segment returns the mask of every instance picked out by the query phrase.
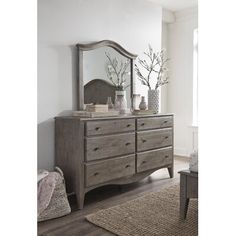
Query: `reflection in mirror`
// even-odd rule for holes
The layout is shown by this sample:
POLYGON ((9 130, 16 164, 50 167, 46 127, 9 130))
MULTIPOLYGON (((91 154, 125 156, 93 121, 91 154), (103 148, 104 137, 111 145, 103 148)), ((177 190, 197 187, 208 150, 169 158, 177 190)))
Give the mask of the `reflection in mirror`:
MULTIPOLYGON (((84 99, 84 104, 91 103, 98 103, 103 104, 107 102, 107 98, 111 96, 114 105, 115 99, 115 91, 124 89, 126 92, 126 97, 130 98, 131 72, 130 74, 131 67, 130 64, 130 60, 119 53, 114 49, 110 47, 106 46, 92 50, 84 52, 83 59, 83 79, 85 88, 84 99)), ((130 100, 131 99, 127 99, 127 106, 130 107, 130 100)))

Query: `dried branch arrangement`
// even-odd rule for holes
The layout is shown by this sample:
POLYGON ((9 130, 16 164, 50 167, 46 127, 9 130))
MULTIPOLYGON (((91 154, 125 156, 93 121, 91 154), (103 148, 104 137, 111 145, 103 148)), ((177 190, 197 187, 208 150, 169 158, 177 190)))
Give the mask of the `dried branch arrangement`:
POLYGON ((165 49, 163 49, 159 52, 153 52, 153 50, 151 46, 149 44, 149 48, 147 52, 143 53, 147 56, 148 60, 142 60, 138 57, 138 62, 140 66, 144 68, 147 73, 146 77, 143 72, 141 72, 137 64, 135 64, 135 70, 139 80, 140 80, 143 85, 147 86, 151 91, 151 85, 150 83, 152 78, 156 80, 155 86, 155 90, 156 90, 161 86, 168 83, 168 79, 167 72, 168 70, 166 65, 168 60, 170 59, 166 58, 166 53, 165 49))
POLYGON ((123 90, 130 86, 130 84, 126 84, 127 81, 126 80, 128 74, 129 76, 130 72, 128 71, 129 67, 128 69, 130 62, 128 58, 124 63, 123 61, 117 62, 119 61, 115 58, 111 58, 109 53, 105 52, 105 54, 108 59, 107 65, 106 66, 106 70, 107 76, 111 82, 117 89, 118 90, 123 90))

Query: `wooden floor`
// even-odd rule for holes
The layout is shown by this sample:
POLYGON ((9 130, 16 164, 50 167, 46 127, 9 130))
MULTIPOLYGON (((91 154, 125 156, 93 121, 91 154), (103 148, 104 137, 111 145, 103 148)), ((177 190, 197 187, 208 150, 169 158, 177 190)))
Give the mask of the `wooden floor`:
POLYGON ((66 216, 60 218, 39 223, 38 226, 38 235, 43 236, 110 236, 114 234, 100 228, 86 221, 85 216, 91 213, 93 213, 101 209, 103 209, 129 201, 150 192, 155 192, 179 182, 179 175, 177 172, 181 170, 188 169, 188 161, 186 158, 182 158, 176 157, 174 165, 175 170, 175 174, 173 179, 169 179, 168 170, 166 169, 162 169, 155 172, 152 175, 137 183, 126 185, 121 186, 123 187, 115 186, 106 186, 93 190, 85 195, 85 205, 83 210, 76 210, 75 198, 70 199, 72 209, 72 213, 66 216))

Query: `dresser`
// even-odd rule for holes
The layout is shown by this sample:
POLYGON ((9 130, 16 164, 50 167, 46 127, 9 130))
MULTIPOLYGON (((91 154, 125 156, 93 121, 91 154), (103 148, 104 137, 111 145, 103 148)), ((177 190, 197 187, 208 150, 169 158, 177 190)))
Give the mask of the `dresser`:
POLYGON ((105 185, 112 184, 122 185, 138 181, 144 178, 160 168, 167 168, 171 179, 173 176, 173 114, 161 114, 157 115, 133 116, 134 115, 104 118, 80 118, 75 116, 59 117, 55 117, 55 163, 63 170, 66 182, 67 192, 76 194, 77 201, 79 209, 83 208, 85 194, 92 189, 105 185))

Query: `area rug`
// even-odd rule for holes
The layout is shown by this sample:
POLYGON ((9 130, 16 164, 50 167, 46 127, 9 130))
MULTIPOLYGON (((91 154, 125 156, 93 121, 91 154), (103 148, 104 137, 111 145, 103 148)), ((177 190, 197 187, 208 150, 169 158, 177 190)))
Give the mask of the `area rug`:
POLYGON ((180 220, 179 215, 179 185, 175 185, 158 192, 148 194, 120 205, 115 206, 107 209, 101 210, 85 217, 90 222, 115 234, 121 236, 198 236, 198 203, 197 199, 191 199, 190 201, 186 220, 180 220))

